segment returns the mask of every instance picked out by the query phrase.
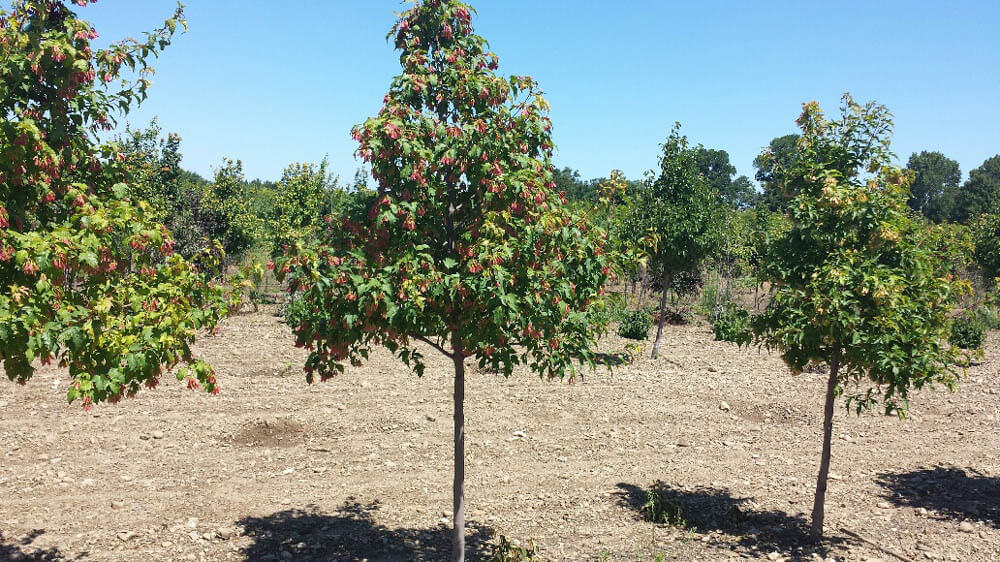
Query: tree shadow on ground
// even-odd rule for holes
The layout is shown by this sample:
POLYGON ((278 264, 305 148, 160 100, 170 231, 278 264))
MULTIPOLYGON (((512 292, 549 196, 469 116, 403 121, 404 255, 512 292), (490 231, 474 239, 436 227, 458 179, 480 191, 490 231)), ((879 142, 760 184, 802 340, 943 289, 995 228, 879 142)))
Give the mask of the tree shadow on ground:
MULTIPOLYGON (((395 561, 399 560, 434 561, 449 559, 451 547, 451 528, 442 524, 432 528, 422 529, 409 528, 391 529, 375 522, 373 514, 380 509, 377 501, 366 505, 349 501, 333 514, 322 513, 317 506, 308 506, 305 510, 293 509, 275 513, 265 517, 248 517, 238 522, 245 530, 245 535, 252 538, 254 542, 243 550, 246 560, 255 562, 260 561, 291 559, 298 561, 395 561)), ((467 527, 466 554, 468 560, 484 560, 494 551, 489 541, 493 533, 491 529, 470 522, 467 527)))
POLYGON ((675 488, 658 481, 649 490, 630 484, 620 483, 616 494, 621 504, 635 510, 639 516, 649 520, 647 507, 652 495, 657 497, 657 511, 666 516, 670 525, 696 533, 716 532, 734 537, 735 541, 717 545, 718 547, 739 550, 756 557, 778 551, 794 560, 809 560, 814 553, 826 557, 835 546, 844 542, 840 537, 828 537, 820 544, 812 543, 808 533, 808 523, 803 516, 793 516, 781 511, 765 511, 757 509, 756 503, 752 497, 741 498, 733 497, 728 491, 706 487, 698 487, 691 490, 675 488))
POLYGON ((34 530, 20 540, 8 540, 0 530, 0 560, 7 562, 60 562, 68 560, 57 548, 48 548, 32 547, 31 545, 40 535, 44 534, 44 530, 34 530))
POLYGON ((887 490, 883 496, 894 505, 930 509, 945 518, 978 520, 1000 529, 1000 478, 986 475, 974 469, 940 466, 897 473, 883 473, 878 476, 877 482, 887 490))
POLYGON ((616 367, 632 363, 635 359, 637 354, 626 352, 619 352, 607 353, 602 352, 598 353, 595 353, 593 358, 596 365, 610 367, 616 367))

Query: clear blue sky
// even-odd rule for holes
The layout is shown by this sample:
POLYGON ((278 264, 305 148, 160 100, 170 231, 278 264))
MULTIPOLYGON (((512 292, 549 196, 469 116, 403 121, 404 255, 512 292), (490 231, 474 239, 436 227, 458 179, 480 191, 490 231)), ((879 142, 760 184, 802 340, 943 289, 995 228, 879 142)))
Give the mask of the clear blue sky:
MULTIPOLYGON (((802 101, 818 100, 830 114, 837 112, 840 94, 850 90, 859 101, 874 99, 887 105, 897 118, 894 149, 904 163, 912 151, 938 150, 960 162, 964 175, 1000 150, 1000 6, 996 0, 960 1, 725 1, 671 2, 636 0, 471 0, 479 12, 474 24, 501 58, 501 72, 536 76, 552 104, 557 165, 579 169, 584 178, 603 176, 617 167, 633 178, 656 166, 659 146, 676 120, 692 142, 727 150, 740 173, 753 176, 752 159, 773 137, 793 132, 802 101)), ((349 128, 377 112, 392 77, 399 72, 398 58, 384 37, 404 5, 394 0, 188 0, 186 14, 191 28, 161 55, 149 100, 128 119, 139 126, 157 114, 164 129, 183 136, 184 166, 208 177, 223 157, 242 158, 248 178, 276 179, 288 163, 329 157, 336 172, 349 180, 357 166, 349 128)), ((102 0, 79 12, 96 26, 104 42, 158 27, 176 4, 169 0, 102 0)))

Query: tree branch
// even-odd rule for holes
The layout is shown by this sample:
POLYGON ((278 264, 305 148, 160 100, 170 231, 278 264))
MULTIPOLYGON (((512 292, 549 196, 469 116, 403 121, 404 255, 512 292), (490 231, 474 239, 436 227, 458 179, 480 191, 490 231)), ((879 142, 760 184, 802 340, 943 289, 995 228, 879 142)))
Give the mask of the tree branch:
POLYGON ((448 353, 443 347, 436 343, 431 341, 425 337, 419 336, 413 336, 418 340, 423 342, 431 346, 447 357, 453 359, 454 357, 453 353, 448 353))

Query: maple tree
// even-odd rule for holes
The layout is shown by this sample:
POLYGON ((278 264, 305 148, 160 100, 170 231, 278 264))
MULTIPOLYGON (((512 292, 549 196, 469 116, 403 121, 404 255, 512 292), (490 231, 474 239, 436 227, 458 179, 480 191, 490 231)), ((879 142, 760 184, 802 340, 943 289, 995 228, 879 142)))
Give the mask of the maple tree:
POLYGON ((464 557, 464 423, 465 359, 509 377, 520 364, 545 377, 572 376, 581 365, 594 364, 593 343, 605 326, 599 313, 613 264, 606 250, 606 234, 569 210, 564 196, 554 190, 549 108, 534 80, 525 76, 498 77, 498 58, 473 31, 471 6, 455 0, 424 0, 403 13, 389 35, 400 53, 401 74, 395 77, 378 114, 353 129, 360 157, 369 165, 379 187, 367 204, 334 219, 318 245, 297 241, 275 267, 300 296, 291 321, 299 343, 312 350, 304 366, 309 380, 325 379, 343 371, 346 363, 361 364, 374 346, 385 346, 419 375, 424 372, 424 344, 451 358, 454 366, 455 465, 453 559, 464 557))
MULTIPOLYGON (((35 360, 67 366, 71 380, 67 400, 81 400, 85 408, 99 401, 117 401, 138 391, 143 386, 156 387, 164 370, 181 364, 176 376, 192 387, 218 392, 212 367, 192 357, 190 345, 199 330, 213 330, 238 297, 174 252, 171 236, 147 203, 129 198, 130 169, 117 143, 99 141, 99 133, 112 129, 116 119, 147 97, 151 60, 185 24, 182 8, 143 41, 129 39, 96 51, 90 47, 98 33, 60 0, 14 0, 9 11, 0 12, 0 287, 0 354, 6 375, 21 384, 33 377, 35 360)), ((198 258, 203 263, 215 263, 223 256, 210 251, 198 258)))

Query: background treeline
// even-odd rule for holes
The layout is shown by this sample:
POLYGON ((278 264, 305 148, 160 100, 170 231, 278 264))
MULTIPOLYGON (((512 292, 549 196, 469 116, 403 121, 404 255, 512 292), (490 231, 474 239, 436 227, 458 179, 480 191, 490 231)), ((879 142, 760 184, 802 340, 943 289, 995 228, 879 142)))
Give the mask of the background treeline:
MULTIPOLYGON (((631 277, 625 280, 617 318, 624 332, 645 335, 652 323, 683 323, 701 315, 714 323, 720 336, 740 341, 739 329, 748 310, 761 310, 767 292, 756 273, 767 243, 789 226, 785 215, 790 200, 783 173, 795 159, 798 134, 774 138, 754 162, 757 186, 748 176, 738 174, 726 150, 689 145, 677 129, 665 145, 659 174, 649 171, 641 178, 627 178, 617 169, 604 178, 583 179, 578 171, 568 167, 556 170, 554 183, 570 202, 607 229, 617 246, 648 257, 631 265, 631 277)), ((347 183, 331 172, 327 162, 290 164, 277 181, 245 178, 240 160, 224 159, 209 180, 182 168, 181 137, 165 133, 155 119, 143 129, 128 129, 119 139, 131 173, 133 196, 148 202, 176 239, 176 251, 189 259, 218 244, 225 251, 226 263, 261 262, 282 253, 283 246, 296 239, 309 239, 319 232, 327 217, 336 216, 350 205, 366 206, 372 195, 362 169, 347 183)), ((959 164, 938 152, 924 151, 910 155, 906 169, 913 179, 908 204, 954 275, 968 279, 974 290, 962 300, 962 330, 972 324, 975 332, 1000 327, 996 314, 984 305, 994 278, 1000 275, 1000 154, 988 159, 963 182, 959 164)))
POLYGON ((319 163, 295 163, 288 166, 277 181, 246 178, 240 160, 224 159, 209 180, 182 168, 181 137, 172 133, 165 136, 155 118, 145 129, 127 129, 119 140, 131 175, 129 184, 133 196, 150 204, 156 216, 172 233, 176 242, 175 250, 186 258, 192 258, 218 243, 225 252, 227 263, 234 264, 250 258, 263 259, 280 252, 283 245, 294 239, 312 236, 328 216, 334 215, 353 199, 368 193, 362 174, 358 174, 354 183, 344 184, 331 172, 325 159, 319 163))

